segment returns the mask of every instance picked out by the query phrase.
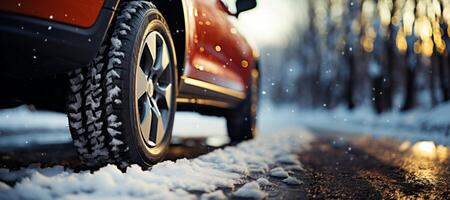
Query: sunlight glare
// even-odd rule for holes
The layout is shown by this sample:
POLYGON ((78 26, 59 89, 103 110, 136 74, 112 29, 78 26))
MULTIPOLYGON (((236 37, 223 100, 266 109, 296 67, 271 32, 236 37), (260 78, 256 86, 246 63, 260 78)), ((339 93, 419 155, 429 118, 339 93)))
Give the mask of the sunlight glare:
POLYGON ((277 44, 283 42, 287 42, 288 37, 287 36, 298 27, 297 23, 304 23, 307 19, 305 6, 302 6, 306 1, 286 0, 262 0, 258 2, 258 6, 253 10, 242 13, 239 17, 239 28, 242 32, 245 35, 259 45, 264 46, 277 44))
POLYGON ((422 142, 417 142, 417 143, 413 145, 412 149, 414 153, 415 154, 419 156, 428 157, 432 158, 435 157, 436 151, 436 147, 433 141, 420 141, 422 142))

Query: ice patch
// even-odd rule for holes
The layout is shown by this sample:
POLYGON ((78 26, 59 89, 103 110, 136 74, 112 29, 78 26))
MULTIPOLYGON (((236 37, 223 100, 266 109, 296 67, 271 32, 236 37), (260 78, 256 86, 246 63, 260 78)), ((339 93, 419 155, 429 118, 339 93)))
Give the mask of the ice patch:
POLYGON ((268 194, 262 190, 261 189, 258 183, 259 182, 254 181, 253 182, 247 183, 236 191, 235 193, 234 191, 234 196, 239 197, 257 199, 264 199, 268 194))

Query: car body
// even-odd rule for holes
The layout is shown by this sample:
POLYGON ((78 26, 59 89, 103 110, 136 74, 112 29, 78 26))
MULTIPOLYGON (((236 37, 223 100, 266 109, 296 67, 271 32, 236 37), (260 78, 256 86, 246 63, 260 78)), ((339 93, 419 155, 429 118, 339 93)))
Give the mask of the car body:
POLYGON ((163 158, 169 147, 174 118, 175 110, 194 111, 208 115, 226 117, 230 142, 236 142, 253 138, 256 132, 256 114, 259 82, 258 53, 239 32, 234 23, 240 12, 256 7, 256 0, 237 0, 234 14, 222 0, 136 0, 132 1, 118 0, 81 0, 75 1, 43 0, 38 2, 30 0, 5 0, 0 3, 0 55, 2 62, 0 69, 0 109, 29 104, 36 108, 64 112, 68 114, 70 132, 79 155, 88 166, 97 167, 112 163, 124 168, 131 162, 147 167, 163 158))
MULTIPOLYGON (((8 84, 3 84, 5 92, 1 101, 6 101, 0 107, 14 106, 20 104, 35 104, 38 108, 58 110, 64 110, 63 101, 50 103, 53 105, 44 105, 51 100, 48 96, 54 96, 56 101, 63 99, 63 86, 61 82, 65 73, 71 70, 87 66, 95 56, 102 40, 105 36, 120 2, 119 0, 89 0, 71 1, 47 0, 37 3, 30 0, 6 0, 0 3, 0 20, 3 24, 0 28, 1 58, 3 63, 0 69, 1 75, 4 82, 13 83, 20 91, 8 84), (31 92, 24 95, 20 90, 32 90, 33 86, 41 86, 34 91, 49 94, 44 96, 31 92)), ((178 99, 179 109, 190 110, 194 109, 193 104, 220 107, 230 107, 244 98, 251 70, 257 66, 257 52, 238 31, 233 19, 224 3, 220 0, 181 0, 172 2, 160 1, 153 1, 166 17, 176 45, 177 58, 180 74, 180 86, 178 99)))

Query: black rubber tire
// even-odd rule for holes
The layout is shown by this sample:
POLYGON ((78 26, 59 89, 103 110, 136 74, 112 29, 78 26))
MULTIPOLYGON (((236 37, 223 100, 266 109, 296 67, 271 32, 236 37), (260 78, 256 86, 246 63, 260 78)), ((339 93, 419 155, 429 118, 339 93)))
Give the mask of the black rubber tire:
POLYGON ((228 135, 231 143, 238 143, 245 140, 253 139, 256 135, 257 129, 256 131, 257 112, 259 96, 259 79, 260 75, 258 69, 253 69, 249 86, 246 97, 236 108, 229 110, 226 116, 227 124, 228 135))
POLYGON ((167 131, 160 145, 152 149, 146 145, 138 127, 138 120, 136 116, 135 87, 137 60, 144 39, 149 30, 159 32, 166 42, 169 49, 170 59, 172 63, 170 72, 174 82, 173 85, 177 86, 177 71, 174 46, 169 29, 162 15, 153 4, 143 1, 133 1, 120 4, 119 13, 114 23, 113 30, 110 30, 109 36, 103 44, 97 56, 89 67, 77 70, 69 74, 70 78, 70 93, 68 97, 68 114, 70 129, 74 144, 82 160, 90 167, 100 167, 110 163, 118 165, 122 169, 131 164, 140 164, 143 168, 162 160, 169 146, 172 132, 174 115, 176 108, 176 86, 172 91, 172 104, 167 131))

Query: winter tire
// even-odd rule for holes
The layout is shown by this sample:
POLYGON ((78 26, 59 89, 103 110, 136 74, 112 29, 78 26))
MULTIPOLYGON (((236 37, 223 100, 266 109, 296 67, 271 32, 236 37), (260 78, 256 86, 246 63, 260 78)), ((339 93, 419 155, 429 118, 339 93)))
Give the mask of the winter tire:
POLYGON ((227 121, 227 125, 228 133, 231 143, 237 143, 245 140, 252 139, 256 136, 256 119, 258 102, 259 94, 259 77, 260 75, 258 69, 253 69, 251 76, 251 80, 247 94, 246 98, 236 108, 229 110, 229 111, 226 117, 227 121))
POLYGON ((161 160, 167 151, 170 142, 176 105, 177 83, 177 72, 174 45, 167 25, 163 17, 152 3, 141 1, 131 1, 121 5, 113 27, 99 52, 97 57, 89 67, 70 73, 70 83, 71 89, 68 99, 68 112, 70 128, 75 147, 83 161, 89 166, 100 167, 112 162, 122 168, 134 163, 146 167, 161 160))

